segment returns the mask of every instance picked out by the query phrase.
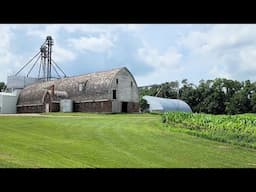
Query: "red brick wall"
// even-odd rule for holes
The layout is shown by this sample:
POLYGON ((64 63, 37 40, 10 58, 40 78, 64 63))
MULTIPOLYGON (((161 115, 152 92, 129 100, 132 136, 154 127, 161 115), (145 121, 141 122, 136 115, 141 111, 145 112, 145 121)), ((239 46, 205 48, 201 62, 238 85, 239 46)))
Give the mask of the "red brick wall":
MULTIPOLYGON (((97 102, 88 102, 78 103, 74 103, 74 112, 104 112, 111 113, 112 111, 112 102, 110 101, 101 101, 97 102)), ((36 106, 29 106, 17 107, 17 113, 40 113, 45 112, 45 105, 38 105, 36 106)), ((135 112, 139 112, 139 103, 129 102, 128 101, 127 112, 130 113, 135 112)), ((60 107, 59 103, 51 103, 50 106, 50 111, 52 112, 56 112, 60 111, 60 107)))
POLYGON ((37 105, 35 106, 27 106, 17 107, 17 113, 40 113, 45 112, 45 105, 37 105))
MULTIPOLYGON (((41 113, 45 112, 45 103, 44 105, 40 105, 28 106, 23 106, 17 107, 17 113, 41 113)), ((60 108, 59 103, 50 103, 50 112, 59 112, 60 110, 60 108)))
POLYGON ((127 112, 130 113, 135 112, 139 112, 139 103, 129 102, 128 101, 127 112))
POLYGON ((74 106, 74 111, 77 112, 112 112, 112 102, 110 101, 100 101, 98 102, 91 102, 75 103, 74 106))
POLYGON ((53 112, 59 112, 60 110, 60 104, 58 103, 51 103, 50 106, 50 111, 53 112))

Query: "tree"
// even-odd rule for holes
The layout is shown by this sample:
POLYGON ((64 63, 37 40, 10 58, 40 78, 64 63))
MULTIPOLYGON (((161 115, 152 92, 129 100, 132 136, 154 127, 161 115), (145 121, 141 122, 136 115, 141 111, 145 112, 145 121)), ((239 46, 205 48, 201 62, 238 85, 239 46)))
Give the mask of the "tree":
POLYGON ((233 97, 231 98, 229 103, 228 104, 226 109, 226 113, 231 114, 236 114, 247 113, 251 111, 250 108, 250 101, 247 96, 247 95, 244 91, 240 91, 240 92, 235 93, 233 97))
POLYGON ((251 108, 251 112, 256 113, 256 93, 255 91, 252 95, 250 102, 251 108))
POLYGON ((193 84, 189 84, 183 80, 182 82, 183 86, 180 88, 179 93, 179 97, 180 99, 185 101, 191 107, 192 111, 198 112, 197 107, 200 102, 200 97, 199 93, 193 84))
POLYGON ((4 82, 0 82, 0 92, 4 91, 6 88, 6 86, 4 82))
POLYGON ((144 112, 148 107, 147 101, 141 97, 139 101, 140 111, 144 112))

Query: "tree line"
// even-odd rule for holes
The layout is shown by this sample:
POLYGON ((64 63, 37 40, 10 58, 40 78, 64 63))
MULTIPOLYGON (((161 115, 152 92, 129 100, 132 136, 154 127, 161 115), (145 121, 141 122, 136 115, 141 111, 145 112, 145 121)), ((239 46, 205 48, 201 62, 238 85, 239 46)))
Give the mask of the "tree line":
POLYGON ((256 82, 251 82, 250 80, 242 81, 233 80, 222 78, 217 78, 213 80, 200 80, 197 86, 192 83, 189 83, 187 79, 183 79, 180 85, 178 81, 171 82, 167 82, 159 85, 153 85, 149 86, 139 87, 140 103, 141 110, 146 107, 146 102, 141 98, 145 95, 156 96, 165 98, 178 99, 184 100, 185 102, 189 104, 193 112, 215 114, 231 114, 252 113, 256 113, 256 82))
MULTIPOLYGON (((166 98, 176 99, 180 99, 188 103, 191 108, 193 112, 215 114, 233 114, 252 113, 256 113, 256 82, 252 82, 249 80, 244 81, 240 81, 222 78, 217 78, 213 80, 200 80, 197 86, 192 83, 189 83, 187 79, 183 79, 180 84, 178 81, 174 81, 163 83, 159 85, 154 85, 139 87, 140 109, 145 109, 147 105, 146 101, 141 98, 145 95, 156 96, 166 98)), ((0 82, 0 92, 6 89, 6 85, 4 82, 0 82)))

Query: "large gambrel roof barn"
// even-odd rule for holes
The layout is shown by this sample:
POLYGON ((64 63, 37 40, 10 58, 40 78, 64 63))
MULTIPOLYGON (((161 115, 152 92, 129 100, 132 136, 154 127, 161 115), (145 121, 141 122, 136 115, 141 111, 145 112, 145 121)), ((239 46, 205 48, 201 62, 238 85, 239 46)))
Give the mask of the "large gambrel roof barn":
POLYGON ((106 71, 93 73, 72 77, 66 77, 61 79, 42 82, 40 82, 29 85, 22 89, 19 95, 17 105, 17 112, 23 113, 32 112, 37 112, 60 111, 60 106, 61 100, 68 99, 72 101, 73 107, 73 111, 90 112, 109 112, 113 113, 126 112, 139 112, 139 100, 137 84, 133 76, 127 68, 123 67, 106 71))

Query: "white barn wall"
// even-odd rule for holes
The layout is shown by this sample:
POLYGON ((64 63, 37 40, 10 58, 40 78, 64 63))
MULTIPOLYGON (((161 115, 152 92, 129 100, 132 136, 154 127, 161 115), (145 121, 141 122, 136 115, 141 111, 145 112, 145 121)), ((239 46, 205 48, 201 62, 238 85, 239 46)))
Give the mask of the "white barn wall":
MULTIPOLYGON (((130 74, 130 73, 123 69, 118 73, 112 83, 112 88, 111 90, 114 90, 114 88, 117 92, 116 97, 117 95, 117 100, 125 102, 137 102, 139 101, 138 90, 137 85, 135 81, 130 74), (118 79, 118 84, 116 83, 116 79, 118 79), (131 81, 133 85, 132 87, 131 85, 131 81)), ((112 96, 112 91, 111 92, 111 98, 112 96)))

